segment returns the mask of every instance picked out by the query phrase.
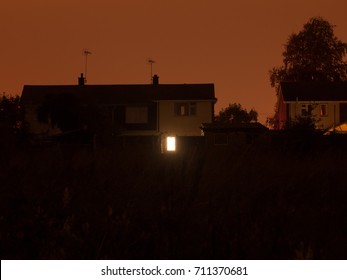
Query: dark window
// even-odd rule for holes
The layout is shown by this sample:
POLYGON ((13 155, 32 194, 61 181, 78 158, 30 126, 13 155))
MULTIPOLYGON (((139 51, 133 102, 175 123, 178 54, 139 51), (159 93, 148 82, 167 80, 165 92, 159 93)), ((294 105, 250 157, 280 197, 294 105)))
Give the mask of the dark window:
POLYGON ((189 115, 194 115, 195 117, 196 113, 196 103, 190 103, 189 106, 189 115))
POLYGON ((301 107, 301 115, 304 116, 311 116, 312 114, 313 106, 309 104, 302 104, 301 107))
POLYGON ((136 107, 135 106, 133 107, 126 107, 126 112, 125 117, 127 125, 128 124, 141 124, 148 123, 148 108, 144 106, 140 106, 136 107))
POLYGON ((340 111, 340 123, 343 123, 347 121, 347 103, 340 103, 339 107, 340 111))

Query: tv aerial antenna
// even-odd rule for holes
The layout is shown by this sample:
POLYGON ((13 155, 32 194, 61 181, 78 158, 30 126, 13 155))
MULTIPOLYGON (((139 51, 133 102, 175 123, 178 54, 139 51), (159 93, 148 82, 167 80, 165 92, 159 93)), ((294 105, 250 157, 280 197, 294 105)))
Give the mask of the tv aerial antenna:
POLYGON ((88 50, 89 49, 84 49, 83 52, 84 57, 85 55, 85 74, 84 72, 85 76, 85 80, 87 80, 87 73, 88 59, 88 55, 92 54, 93 53, 88 50))
POLYGON ((153 64, 157 62, 153 60, 154 59, 148 58, 147 61, 150 65, 150 79, 152 83, 153 75, 153 64))

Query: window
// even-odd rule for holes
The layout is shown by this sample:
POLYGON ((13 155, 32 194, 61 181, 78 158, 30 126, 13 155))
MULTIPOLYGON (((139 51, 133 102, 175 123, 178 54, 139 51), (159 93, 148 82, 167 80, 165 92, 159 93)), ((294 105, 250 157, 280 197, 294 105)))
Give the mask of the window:
POLYGON ((166 139, 166 150, 169 152, 175 152, 176 150, 176 137, 172 136, 168 136, 166 139))
POLYGON ((311 116, 312 114, 313 106, 309 104, 302 104, 301 107, 301 115, 304 116, 311 116))
POLYGON ((177 140, 175 135, 162 134, 161 137, 161 153, 167 153, 171 154, 177 152, 177 140))
POLYGON ((175 115, 178 116, 192 116, 196 115, 196 103, 194 102, 177 102, 179 103, 175 103, 175 115))
POLYGON ((322 117, 326 117, 328 115, 327 112, 327 104, 321 104, 320 107, 320 116, 322 117))
POLYGON ((139 106, 137 107, 133 106, 135 107, 126 107, 126 123, 129 124, 141 124, 148 123, 148 108, 144 106, 139 106))

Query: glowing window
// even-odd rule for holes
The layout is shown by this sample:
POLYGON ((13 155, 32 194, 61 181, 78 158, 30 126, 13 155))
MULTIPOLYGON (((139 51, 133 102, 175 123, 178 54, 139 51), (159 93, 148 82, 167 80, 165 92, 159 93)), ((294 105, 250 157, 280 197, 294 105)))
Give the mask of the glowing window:
POLYGON ((167 151, 176 151, 176 138, 172 136, 168 136, 170 137, 167 137, 166 145, 167 151))

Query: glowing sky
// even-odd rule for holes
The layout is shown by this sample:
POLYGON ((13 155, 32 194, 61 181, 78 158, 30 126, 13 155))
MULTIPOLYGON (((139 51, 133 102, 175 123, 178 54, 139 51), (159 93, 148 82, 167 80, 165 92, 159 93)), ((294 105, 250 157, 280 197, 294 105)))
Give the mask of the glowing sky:
POLYGON ((160 76, 160 83, 214 83, 217 97, 216 112, 230 103, 236 102, 248 109, 255 108, 260 115, 260 121, 264 123, 266 116, 272 115, 275 101, 275 91, 270 87, 268 73, 271 67, 281 65, 283 46, 291 33, 300 31, 305 23, 313 16, 321 16, 336 26, 335 33, 342 41, 347 42, 347 0, 247 0, 243 1, 225 0, 1 0, 0 7, 0 92, 20 95, 24 84, 76 84, 78 75, 84 71, 84 58, 81 51, 87 47, 92 53, 88 58, 88 84, 141 84, 150 82, 150 65, 146 62, 149 57, 156 61, 152 71, 160 76))

